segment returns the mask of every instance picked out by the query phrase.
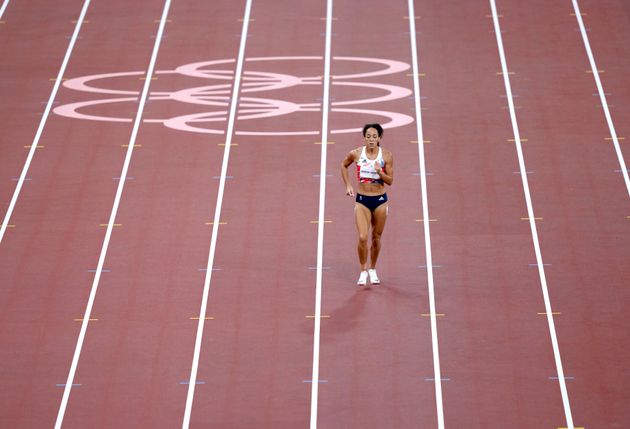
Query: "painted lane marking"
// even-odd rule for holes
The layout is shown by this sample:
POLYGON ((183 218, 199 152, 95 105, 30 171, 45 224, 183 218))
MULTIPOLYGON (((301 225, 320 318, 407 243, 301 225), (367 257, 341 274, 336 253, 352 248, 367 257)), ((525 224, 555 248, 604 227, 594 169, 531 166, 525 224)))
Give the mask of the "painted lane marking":
MULTIPOLYGON (((9 3, 9 0, 4 0, 4 1, 1 7, 0 8, 0 19, 1 19, 9 3)), ((4 23, 3 21, 2 23, 4 23)))
MULTIPOLYGON (((3 221, 0 227, 0 243, 1 243, 8 225, 32 161, 49 115, 53 105, 54 100, 61 84, 62 78, 65 73, 69 60, 79 34, 84 19, 91 0, 85 0, 78 20, 73 33, 57 76, 40 122, 28 154, 19 179, 13 194, 3 221)), ((8 4, 7 0, 0 10, 0 18, 8 4)))
MULTIPOLYGON (((440 365, 437 326, 437 316, 435 297, 435 288, 434 284, 430 229, 431 217, 429 217, 426 167, 425 163, 424 144, 417 144, 418 150, 422 199, 422 219, 428 219, 430 222, 422 222, 424 229, 425 246, 430 314, 430 318, 434 375, 434 382, 436 399, 437 421, 438 429, 444 429, 444 418, 442 388, 442 381, 440 365)), ((414 99, 416 116, 417 142, 424 142, 421 111, 422 113, 421 103, 418 52, 416 41, 416 35, 415 20, 409 19, 409 30, 411 45, 412 67, 413 67, 414 99)), ((408 16, 415 16, 413 0, 408 0, 408 16)))
POLYGON ((325 219, 326 166, 328 139, 328 118, 330 106, 331 64, 332 54, 331 56, 332 34, 333 0, 327 0, 326 27, 323 83, 321 143, 320 175, 317 244, 317 260, 314 321, 311 400, 310 419, 310 429, 317 429, 317 419, 319 384, 326 381, 319 379, 319 366, 321 319, 322 278, 323 274, 323 247, 325 219))
POLYGON ((212 227, 212 232, 200 309, 193 357, 192 361, 190 379, 182 425, 182 429, 187 429, 190 425, 191 415, 201 350, 205 319, 206 315, 218 235, 225 185, 228 178, 227 174, 229 158, 235 123, 239 92, 241 87, 246 44, 249 24, 252 0, 246 0, 238 56, 234 76, 227 127, 225 134, 226 138, 225 143, 218 191, 212 227))
MULTIPOLYGON (((126 180, 119 180, 117 189, 99 259, 84 316, 73 357, 55 425, 55 429, 61 428, 68 401, 88 326, 97 291, 117 213, 126 180)), ((145 80, 129 143, 120 177, 125 179, 128 171, 144 108, 149 92, 150 80, 145 80)), ((156 38, 146 76, 152 76, 160 46, 161 37, 156 38)), ((165 0, 162 18, 157 33, 159 37, 164 30, 164 24, 170 5, 170 0, 165 0)), ((79 21, 84 17, 88 2, 87 1, 79 21)))
POLYGON ((504 84, 506 91, 510 116, 520 168, 523 189, 528 212, 528 217, 522 220, 528 219, 530 226, 544 301, 547 319, 553 350, 557 372, 561 378, 559 381, 565 416, 569 427, 573 429, 573 422, 564 375, 553 315, 542 256, 539 242, 535 216, 531 198, 526 169, 516 114, 507 64, 495 0, 489 0, 491 6, 498 51, 502 68, 504 84))
POLYGON ((605 70, 598 70, 585 27, 584 23, 577 0, 572 0, 575 16, 579 26, 583 42, 591 68, 587 72, 592 73, 597 87, 600 98, 601 106, 603 110, 613 143, 618 160, 621 169, 628 194, 630 197, 630 178, 619 142, 620 139, 617 135, 610 111, 608 105, 604 89, 599 75, 605 70))
MULTIPOLYGON (((226 69, 235 63, 235 59, 222 59, 183 64, 170 70, 157 70, 154 74, 165 80, 164 91, 153 91, 146 103, 171 101, 193 105, 202 110, 195 113, 169 117, 146 117, 143 121, 187 132, 206 133, 224 135, 224 129, 217 127, 228 120, 229 108, 229 81, 233 79, 232 71, 226 69), (185 76, 206 81, 200 86, 182 88, 169 77, 176 75, 185 76), (177 84, 177 89, 168 86, 177 84)), ((270 119, 283 115, 291 115, 302 112, 320 112, 321 102, 312 103, 280 98, 269 98, 269 91, 306 86, 322 85, 322 76, 294 75, 282 69, 278 70, 272 67, 285 67, 281 64, 267 68, 265 62, 321 61, 323 57, 309 56, 288 56, 284 57, 252 57, 244 59, 249 68, 243 72, 243 95, 239 98, 238 119, 245 125, 249 119, 270 119)), ((388 117, 390 120, 382 123, 387 129, 413 123, 413 117, 397 112, 366 109, 359 105, 381 103, 408 97, 412 92, 405 87, 374 82, 371 77, 401 73, 411 68, 407 63, 385 59, 358 57, 333 57, 332 61, 352 64, 354 72, 346 75, 333 76, 333 85, 360 87, 367 96, 359 99, 334 101, 330 103, 330 112, 388 117)), ((125 116, 115 116, 95 114, 94 106, 137 103, 138 93, 134 90, 111 88, 112 84, 118 87, 122 79, 135 80, 145 75, 142 71, 127 71, 76 77, 63 84, 66 89, 94 94, 94 98, 106 94, 119 96, 100 98, 61 105, 54 108, 54 113, 75 119, 117 122, 132 122, 125 116)), ((320 135, 320 130, 288 130, 280 128, 275 130, 259 131, 243 129, 236 131, 236 135, 272 135, 276 136, 297 135, 320 135)), ((359 132, 361 128, 331 129, 330 134, 359 132)))

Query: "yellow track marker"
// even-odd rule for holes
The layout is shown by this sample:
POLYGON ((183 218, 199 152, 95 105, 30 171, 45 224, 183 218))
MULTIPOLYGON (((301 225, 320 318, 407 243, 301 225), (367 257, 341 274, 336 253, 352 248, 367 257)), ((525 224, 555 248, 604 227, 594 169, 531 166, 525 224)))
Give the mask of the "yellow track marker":
MULTIPOLYGON (((559 312, 553 312, 550 314, 555 315, 560 315, 563 313, 559 312)), ((547 313, 545 312, 538 312, 537 315, 547 315, 547 313)))
MULTIPOLYGON (((162 21, 159 19, 154 19, 153 23, 154 22, 155 23, 159 23, 162 21)), ((173 21, 170 19, 166 19, 165 21, 166 23, 170 23, 173 21)))
MULTIPOLYGON (((431 313, 422 313, 421 316, 424 317, 430 317, 431 315, 431 313)), ((435 316, 438 317, 443 317, 446 315, 443 313, 436 313, 435 316)))
MULTIPOLYGON (((415 16, 412 18, 417 19, 421 19, 421 16, 415 16)), ((408 16, 404 16, 403 19, 410 19, 410 17, 408 16)))
MULTIPOLYGON (((528 217, 521 217, 520 220, 523 220, 526 221, 531 219, 528 217)), ((534 219, 535 221, 542 220, 544 219, 541 217, 534 217, 534 219)))
MULTIPOLYGON (((436 222, 439 220, 437 219, 429 219, 429 222, 436 222)), ((423 222, 426 220, 422 219, 416 219, 416 222, 423 222)))
MULTIPOLYGON (((418 140, 410 140, 410 143, 414 144, 418 144, 418 140)), ((431 143, 431 140, 423 140, 424 145, 425 144, 427 144, 431 143)))
MULTIPOLYGON (((30 149, 33 146, 31 145, 24 145, 24 148, 30 149)), ((41 145, 37 145, 36 148, 43 148, 46 146, 41 145)))
MULTIPOLYGON (((508 71, 507 74, 509 75, 513 75, 516 73, 512 71, 508 71)), ((496 71, 496 75, 503 75, 503 72, 502 71, 498 71, 497 73, 496 71)))
MULTIPOLYGON (((625 218, 630 220, 630 216, 625 216, 627 217, 625 218)), ((12 227, 12 225, 9 225, 9 227, 12 227)), ((14 224, 13 227, 15 226, 14 224)))
MULTIPOLYGON (((78 322, 83 322, 84 319, 82 318, 76 318, 74 319, 73 320, 73 321, 78 322)), ((90 321, 97 321, 100 319, 94 318, 90 318, 86 320, 90 321)))
POLYGON ((0 21, 0 25, 3 24, 7 23, 5 22, 7 21, 0 21))
MULTIPOLYGON (((156 80, 159 78, 157 77, 151 77, 150 80, 156 80)), ((139 80, 145 80, 148 78, 144 77, 140 77, 139 80)))
MULTIPOLYGON (((418 76, 421 77, 425 77, 426 75, 426 73, 424 72, 418 73, 418 76)), ((409 73, 405 75, 411 77, 415 76, 415 74, 413 73, 409 73)))
MULTIPOLYGON (((128 148, 130 146, 127 144, 121 144, 123 145, 119 145, 124 148, 128 148)), ((136 145, 133 145, 133 147, 142 147, 142 145, 140 144, 136 145)))
MULTIPOLYGON (((311 220, 310 223, 313 224, 317 224, 320 222, 317 220, 311 220)), ((323 223, 331 223, 334 221, 330 220, 324 220, 323 223)))
MULTIPOLYGON (((315 319, 316 316, 312 315, 306 315, 305 318, 310 319, 315 319)), ((331 318, 331 316, 329 315, 321 315, 320 318, 331 318)))
MULTIPOLYGON (((603 139, 611 141, 614 139, 611 137, 607 137, 603 139)), ((625 137, 617 137, 617 140, 625 140, 625 137)))
MULTIPOLYGON (((83 20, 83 23, 86 24, 90 23, 90 21, 88 20, 83 20)), ((74 24, 75 24, 79 21, 75 20, 70 21, 74 24)))
MULTIPOLYGON (((229 222, 223 221, 219 221, 219 225, 224 225, 228 223, 229 222)), ((212 225, 215 223, 213 222, 205 222, 206 225, 212 225)))
MULTIPOLYGON (((251 18, 247 21, 250 22, 256 21, 256 19, 255 18, 251 18)), ((240 22, 244 22, 244 19, 242 18, 238 18, 237 21, 240 22)))
MULTIPOLYGON (((502 18, 505 16, 501 14, 498 14, 497 16, 498 18, 502 18)), ((486 18, 493 18, 493 15, 485 15, 486 18)))
MULTIPOLYGON (((335 17, 330 18, 334 21, 339 20, 337 19, 339 18, 335 17)), ((325 21, 327 18, 326 17, 323 17, 319 19, 325 21)))
MULTIPOLYGON (((581 12, 580 15, 583 16, 588 16, 588 14, 584 12, 581 12)), ((571 16, 575 17, 577 15, 574 13, 570 13, 570 17, 571 16)), ((558 428, 561 429, 565 429, 563 428, 558 428)), ((575 428, 578 429, 580 428, 575 428)))
MULTIPOLYGON (((55 81, 58 79, 56 78, 49 78, 49 81, 55 81)), ((65 81, 69 79, 67 78, 62 78, 61 81, 65 81)))
MULTIPOLYGON (((600 73, 605 73, 605 70, 597 70, 599 74, 600 73)), ((593 71, 591 70, 587 70, 584 72, 589 73, 593 73, 593 71)))
POLYGON ((8 223, 7 228, 14 228, 17 226, 14 224, 9 224, 8 223))
MULTIPOLYGON (((213 320, 216 318, 209 316, 205 317, 204 316, 204 320, 213 320)), ((189 320, 200 320, 200 318, 198 317, 189 317, 189 320)))
MULTIPOLYGON (((319 141, 321 142, 314 142, 314 144, 319 145, 323 144, 323 142, 319 141)), ((326 143, 330 145, 335 144, 335 142, 329 141, 326 143)))
MULTIPOLYGON (((226 143, 219 143, 216 145, 221 146, 226 146, 226 143)), ((230 146, 237 146, 240 144, 236 143, 231 143, 230 146)))
MULTIPOLYGON (((107 227, 108 225, 107 223, 103 223, 98 225, 101 227, 107 227)), ((122 226, 122 224, 113 224, 114 227, 118 227, 122 226)))
MULTIPOLYGON (((521 142, 525 142, 530 141, 526 138, 521 138, 520 140, 521 142)), ((508 142, 514 142, 517 140, 513 139, 507 139, 508 142)))

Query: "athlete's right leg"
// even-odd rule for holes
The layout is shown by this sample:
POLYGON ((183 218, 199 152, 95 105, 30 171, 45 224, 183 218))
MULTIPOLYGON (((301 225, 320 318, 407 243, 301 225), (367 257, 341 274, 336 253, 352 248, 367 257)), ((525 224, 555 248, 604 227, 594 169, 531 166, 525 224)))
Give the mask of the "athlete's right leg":
POLYGON ((360 203, 355 203, 355 217, 358 234, 359 236, 357 249, 361 271, 367 270, 368 248, 368 242, 369 230, 371 222, 371 217, 372 215, 369 209, 360 203))

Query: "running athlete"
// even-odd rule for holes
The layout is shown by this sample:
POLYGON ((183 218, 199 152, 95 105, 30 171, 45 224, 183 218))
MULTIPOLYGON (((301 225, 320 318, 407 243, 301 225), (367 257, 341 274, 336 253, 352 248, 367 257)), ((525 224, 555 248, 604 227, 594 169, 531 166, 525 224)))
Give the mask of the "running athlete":
POLYGON ((366 286, 368 276, 372 285, 381 284, 375 269, 381 246, 380 240, 386 221, 388 210, 387 195, 385 191, 385 184, 392 186, 393 180, 393 156, 391 152, 380 147, 380 142, 384 131, 380 124, 365 124, 363 131, 365 145, 350 151, 341 163, 341 175, 346 187, 346 195, 354 197, 355 191, 349 180, 348 168, 351 164, 356 163, 358 184, 358 190, 356 194, 355 217, 359 237, 358 246, 358 253, 361 272, 357 284, 366 286), (370 266, 367 265, 368 255, 368 238, 371 226, 370 266))

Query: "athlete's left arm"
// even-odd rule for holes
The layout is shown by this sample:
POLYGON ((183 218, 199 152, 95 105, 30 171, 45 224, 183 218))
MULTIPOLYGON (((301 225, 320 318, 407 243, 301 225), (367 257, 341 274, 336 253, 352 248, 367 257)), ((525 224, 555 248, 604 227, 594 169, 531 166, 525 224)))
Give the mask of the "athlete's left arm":
POLYGON ((389 151, 384 151, 383 156, 385 163, 384 169, 377 169, 377 173, 378 173, 380 177, 386 184, 391 186, 393 183, 394 166, 393 165, 393 154, 389 151))

